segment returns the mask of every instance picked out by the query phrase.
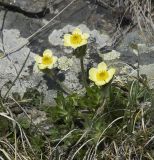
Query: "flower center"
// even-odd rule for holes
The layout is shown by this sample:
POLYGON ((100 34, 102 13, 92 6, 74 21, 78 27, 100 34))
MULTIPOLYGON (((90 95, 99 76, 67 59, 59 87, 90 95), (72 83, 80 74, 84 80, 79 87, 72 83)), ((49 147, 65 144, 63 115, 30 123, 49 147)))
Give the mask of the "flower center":
POLYGON ((96 76, 99 81, 105 81, 109 76, 108 72, 106 71, 102 71, 98 73, 97 74, 96 76))
POLYGON ((42 64, 47 65, 51 64, 53 61, 52 57, 50 57, 44 56, 42 59, 42 64))
POLYGON ((70 40, 72 44, 80 44, 82 42, 82 38, 81 35, 77 34, 74 34, 72 35, 70 40))

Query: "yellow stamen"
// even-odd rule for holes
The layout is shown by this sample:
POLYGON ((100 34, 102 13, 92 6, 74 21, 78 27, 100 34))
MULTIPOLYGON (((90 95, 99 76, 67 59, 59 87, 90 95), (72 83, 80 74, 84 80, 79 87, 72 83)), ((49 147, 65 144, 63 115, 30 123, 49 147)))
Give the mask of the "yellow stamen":
POLYGON ((73 34, 70 39, 71 43, 74 44, 80 44, 82 42, 82 38, 81 35, 77 34, 73 34))
POLYGON ((109 76, 108 72, 106 71, 100 71, 102 72, 98 72, 96 75, 98 81, 105 81, 109 76))
POLYGON ((42 57, 42 64, 47 65, 49 65, 53 63, 53 58, 51 57, 46 56, 42 57))

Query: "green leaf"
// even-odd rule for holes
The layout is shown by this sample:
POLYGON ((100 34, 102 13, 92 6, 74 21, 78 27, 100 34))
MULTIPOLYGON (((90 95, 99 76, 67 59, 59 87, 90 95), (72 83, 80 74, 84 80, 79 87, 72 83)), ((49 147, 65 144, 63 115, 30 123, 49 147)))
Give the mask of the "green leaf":
POLYGON ((75 49, 73 52, 73 55, 77 56, 76 57, 76 58, 80 58, 85 56, 86 55, 87 45, 88 44, 84 45, 75 49))

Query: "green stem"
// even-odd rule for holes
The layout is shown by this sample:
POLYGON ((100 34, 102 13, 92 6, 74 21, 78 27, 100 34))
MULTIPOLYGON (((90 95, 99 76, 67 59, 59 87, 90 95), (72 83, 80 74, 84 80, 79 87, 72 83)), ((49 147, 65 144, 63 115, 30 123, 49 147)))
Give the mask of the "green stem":
POLYGON ((72 94, 72 91, 65 86, 62 82, 58 80, 54 73, 52 71, 48 71, 47 74, 50 78, 56 81, 56 82, 66 94, 72 94))
POLYGON ((82 56, 80 59, 81 70, 82 74, 82 78, 83 84, 86 89, 88 88, 88 85, 86 79, 86 75, 84 67, 83 58, 82 56))

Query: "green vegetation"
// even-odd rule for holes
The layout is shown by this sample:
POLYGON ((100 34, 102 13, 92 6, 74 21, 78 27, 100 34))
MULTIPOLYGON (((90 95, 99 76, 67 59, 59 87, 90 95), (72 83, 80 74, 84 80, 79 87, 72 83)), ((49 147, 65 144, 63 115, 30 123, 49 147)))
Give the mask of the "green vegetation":
POLYGON ((78 28, 75 33, 66 37, 66 45, 72 46, 74 48, 73 53, 80 60, 81 66, 83 89, 83 93, 78 93, 71 91, 58 80, 52 69, 58 58, 53 56, 51 51, 47 50, 44 52, 42 57, 38 56, 35 58, 38 68, 45 74, 57 82, 62 91, 57 91, 57 96, 55 99, 55 105, 51 104, 45 106, 43 103, 44 95, 35 88, 29 88, 22 97, 17 93, 13 93, 12 96, 7 96, 12 86, 8 90, 4 97, 0 96, 0 123, 0 155, 5 159, 11 160, 15 159, 28 160, 96 160, 107 160, 122 159, 135 160, 137 159, 150 160, 154 159, 154 144, 153 140, 154 128, 153 124, 154 120, 154 90, 148 86, 147 78, 141 76, 138 70, 137 77, 131 77, 127 76, 127 80, 120 80, 116 79, 114 68, 107 68, 107 65, 103 62, 99 63, 97 67, 89 69, 89 78, 92 82, 88 82, 87 79, 84 67, 84 57, 86 53, 88 35, 83 33, 78 28), (45 117, 43 113, 47 114, 45 117))
POLYGON ((0 144, 2 149, 1 153, 4 157, 14 159, 16 149, 17 153, 17 157, 25 156, 26 159, 48 159, 50 156, 50 159, 73 159, 80 160, 84 159, 88 160, 97 158, 98 159, 120 159, 118 158, 127 159, 153 159, 154 155, 153 144, 153 139, 154 129, 153 124, 154 118, 154 90, 150 90, 145 79, 135 79, 121 84, 116 82, 105 85, 102 87, 95 86, 88 87, 85 94, 81 95, 74 93, 66 96, 66 95, 60 92, 57 95, 55 106, 43 106, 39 99, 42 99, 42 95, 36 89, 32 89, 34 95, 32 96, 28 89, 23 99, 5 100, 1 98, 1 126, 0 130, 1 136, 0 144), (32 107, 36 106, 41 110, 45 111, 47 115, 47 119, 45 123, 52 126, 47 136, 39 125, 35 125, 28 117, 18 118, 11 112, 11 106, 23 107, 26 106, 32 107), (27 101, 26 99, 31 99, 27 101))

